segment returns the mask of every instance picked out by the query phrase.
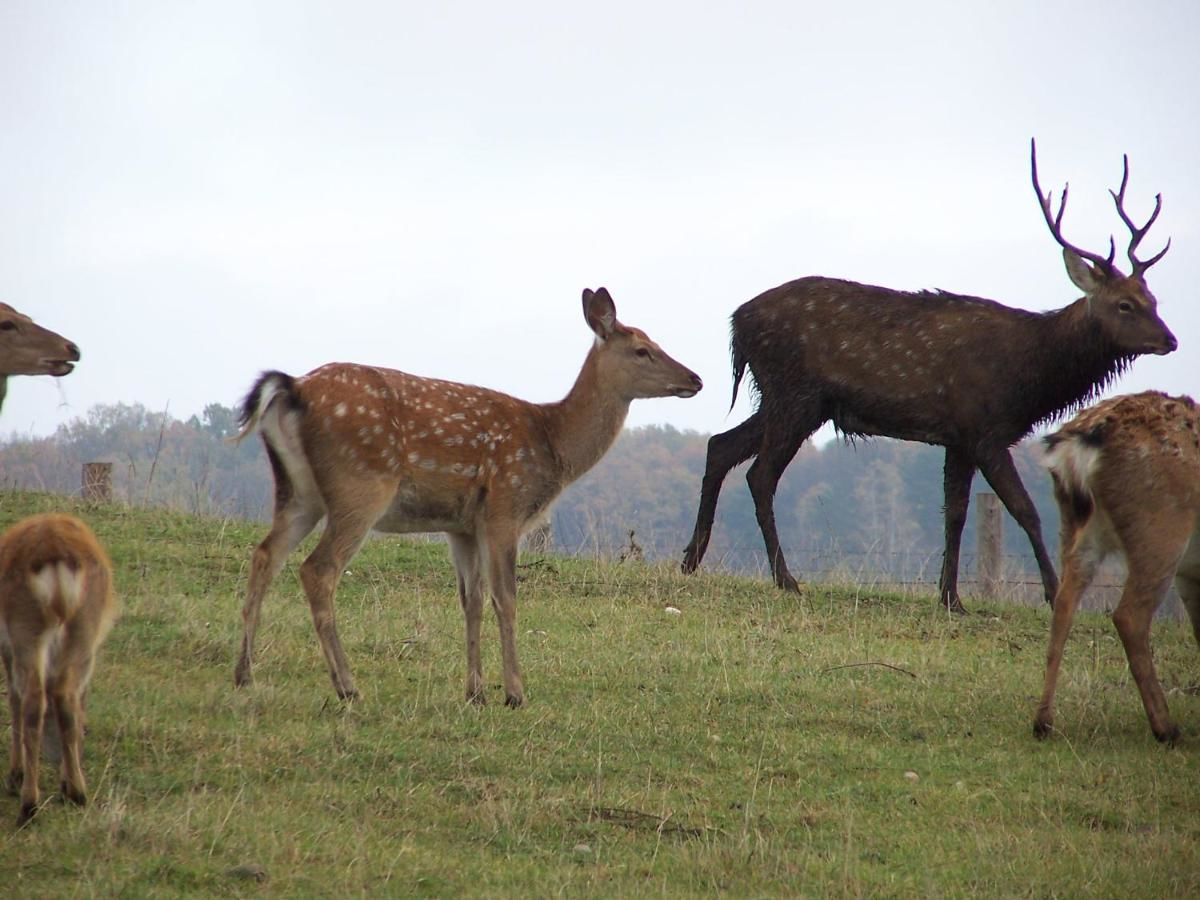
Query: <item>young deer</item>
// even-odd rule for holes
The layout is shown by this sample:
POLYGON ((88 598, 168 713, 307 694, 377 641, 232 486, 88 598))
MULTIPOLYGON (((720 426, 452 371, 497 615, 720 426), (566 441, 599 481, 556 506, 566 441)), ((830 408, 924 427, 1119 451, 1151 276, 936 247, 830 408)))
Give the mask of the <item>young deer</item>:
POLYGON ((1127 251, 1133 269, 1128 277, 1114 266, 1115 241, 1107 258, 1075 248, 1062 238, 1061 225, 1067 198, 1066 188, 1056 216, 1038 183, 1035 148, 1031 147, 1032 180, 1047 225, 1062 249, 1068 275, 1085 296, 1065 308, 1041 314, 1010 308, 990 300, 941 292, 910 293, 822 277, 801 278, 761 294, 736 310, 732 318, 733 396, 748 365, 759 394, 758 408, 745 422, 710 439, 694 533, 684 553, 683 572, 697 568, 708 544, 722 481, 733 466, 756 456, 747 476, 774 581, 782 589, 799 590, 781 550, 772 506, 779 478, 803 442, 826 420, 848 436, 886 436, 944 446, 945 548, 940 583, 941 601, 950 609, 962 611, 957 585, 959 551, 973 474, 979 469, 1031 541, 1049 603, 1058 581, 1043 542, 1038 514, 1020 480, 1008 450, 1037 424, 1093 397, 1141 353, 1166 354, 1176 349, 1177 341, 1158 316, 1156 301, 1143 275, 1167 250, 1140 261, 1135 251, 1161 209, 1161 195, 1147 223, 1138 228, 1123 211, 1129 172, 1127 157, 1119 192, 1112 192, 1119 216, 1133 234, 1127 251))
POLYGON ((1049 448, 1045 462, 1050 471, 1061 516, 1063 579, 1055 600, 1043 692, 1034 724, 1034 735, 1045 738, 1052 730, 1055 687, 1064 649, 1077 604, 1104 558, 1114 552, 1124 558, 1128 570, 1123 593, 1112 616, 1156 739, 1172 743, 1180 733, 1171 719, 1153 664, 1149 640, 1152 619, 1173 578, 1200 644, 1200 409, 1190 397, 1150 392, 1109 399, 1089 408, 1045 440, 1049 448))
POLYGON ((620 324, 608 290, 583 291, 583 312, 596 339, 570 392, 560 403, 535 404, 484 388, 421 377, 377 367, 333 362, 296 379, 280 372, 263 373, 244 400, 239 441, 258 429, 261 433, 275 477, 276 495, 273 527, 253 554, 243 614, 244 635, 234 683, 250 683, 254 640, 264 594, 286 557, 324 516, 326 524, 320 541, 301 566, 300 576, 336 693, 343 699, 357 696, 335 625, 333 598, 341 574, 371 529, 390 533, 447 532, 466 624, 467 699, 482 704, 485 698, 479 643, 484 586, 487 582, 499 623, 506 704, 515 708, 525 700, 516 651, 515 610, 517 545, 523 531, 534 524, 561 490, 592 467, 615 441, 633 399, 670 396, 691 397, 703 387, 699 377, 669 356, 642 331, 620 324))
POLYGON ((87 803, 86 784, 81 766, 82 758, 85 694, 98 649, 109 631, 117 614, 110 561, 91 530, 80 520, 69 515, 45 514, 26 518, 0 536, 0 651, 7 678, 12 724, 11 763, 7 783, 10 792, 20 791, 19 827, 33 817, 39 806, 38 774, 44 722, 48 709, 54 717, 62 740, 61 795, 78 806, 87 803))
POLYGON ((7 304, 0 303, 0 408, 6 395, 8 375, 42 375, 63 376, 72 371, 74 362, 80 360, 80 351, 76 345, 57 334, 36 324, 28 317, 18 312, 7 304))

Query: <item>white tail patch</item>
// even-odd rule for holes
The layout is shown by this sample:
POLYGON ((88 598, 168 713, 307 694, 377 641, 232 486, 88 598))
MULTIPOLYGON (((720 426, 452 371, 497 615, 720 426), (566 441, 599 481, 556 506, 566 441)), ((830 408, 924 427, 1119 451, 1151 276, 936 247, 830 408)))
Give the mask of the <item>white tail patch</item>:
POLYGON ((64 619, 71 618, 78 606, 83 592, 84 575, 81 571, 74 569, 65 562, 59 561, 44 566, 29 576, 29 588, 31 593, 44 609, 54 609, 64 619))
POLYGON ((1092 481, 1101 458, 1101 448, 1086 442, 1078 435, 1071 434, 1057 441, 1044 455, 1043 464, 1060 482, 1068 490, 1079 493, 1090 494, 1092 481))

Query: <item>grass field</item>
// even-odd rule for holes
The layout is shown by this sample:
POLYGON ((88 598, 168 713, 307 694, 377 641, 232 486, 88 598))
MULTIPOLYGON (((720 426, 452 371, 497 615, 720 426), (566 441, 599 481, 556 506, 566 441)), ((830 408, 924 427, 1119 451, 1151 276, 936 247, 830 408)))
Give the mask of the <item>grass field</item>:
POLYGON ((940 612, 934 600, 821 588, 797 600, 765 582, 700 574, 686 579, 670 567, 525 557, 519 604, 519 640, 528 704, 516 711, 503 707, 495 623, 485 620, 484 661, 490 705, 465 705, 462 619, 444 546, 397 539, 372 540, 351 565, 338 594, 339 627, 363 699, 351 705, 336 702, 296 578, 296 553, 264 605, 255 685, 242 691, 231 686, 247 562, 264 527, 120 507, 85 508, 44 494, 1 493, 0 527, 36 510, 73 509, 90 522, 113 555, 124 614, 104 648, 91 689, 85 761, 93 802, 83 810, 51 802, 30 827, 15 832, 16 798, 0 797, 0 882, 7 896, 692 896, 1200 896, 1200 653, 1181 624, 1156 625, 1156 662, 1184 741, 1166 749, 1153 740, 1114 631, 1104 616, 1083 613, 1072 635, 1059 694, 1058 735, 1041 744, 1030 735, 1048 628, 1047 611, 972 602, 965 618, 940 612))

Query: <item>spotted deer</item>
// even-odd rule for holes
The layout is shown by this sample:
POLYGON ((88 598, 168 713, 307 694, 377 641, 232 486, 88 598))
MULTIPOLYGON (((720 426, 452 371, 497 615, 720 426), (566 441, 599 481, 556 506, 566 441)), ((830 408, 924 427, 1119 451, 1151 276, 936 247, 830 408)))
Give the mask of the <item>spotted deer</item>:
POLYGON ((773 578, 778 587, 796 592, 800 586, 788 570, 777 532, 773 505, 777 482, 803 442, 827 420, 845 437, 884 436, 944 446, 945 547, 939 587, 942 602, 949 610, 962 611, 957 584, 960 545, 974 472, 980 470, 1032 544, 1048 603, 1057 589, 1057 577, 1043 542, 1039 517, 1014 467, 1009 449, 1035 426, 1093 398, 1139 355, 1172 353, 1178 342, 1157 314, 1157 303, 1143 277, 1171 245, 1144 261, 1135 252, 1161 210, 1161 194, 1147 223, 1137 227, 1123 209, 1129 169, 1127 156, 1119 192, 1112 192, 1119 216, 1133 233, 1127 249, 1132 271, 1127 277, 1114 264, 1115 240, 1106 257, 1082 250, 1063 239, 1061 227, 1068 194, 1065 186, 1057 213, 1038 183, 1036 149, 1031 143, 1032 181, 1047 226, 1062 250, 1068 276, 1085 295, 1064 308, 1042 313, 1014 309, 990 300, 938 291, 911 293, 824 277, 806 277, 774 288, 745 303, 732 314, 733 398, 748 366, 758 393, 757 410, 739 426, 710 438, 694 533, 684 552, 683 572, 695 571, 707 549, 722 481, 734 466, 755 456, 747 477, 773 578))
POLYGON ((62 376, 71 372, 80 357, 78 345, 37 324, 5 303, 0 303, 0 408, 6 395, 8 377, 18 375, 43 375, 62 376))
POLYGON ((6 785, 12 793, 21 792, 17 826, 27 823, 39 809, 39 765, 44 725, 49 712, 61 738, 61 796, 80 806, 88 800, 82 765, 85 696, 98 650, 118 615, 113 593, 111 563, 89 526, 73 516, 46 513, 22 520, 0 535, 0 651, 6 674, 12 725, 11 763, 6 785))
POLYGON ((1200 644, 1200 408, 1190 397, 1151 392, 1108 399, 1084 411, 1045 440, 1048 450, 1044 461, 1051 474, 1062 523, 1061 536, 1063 578, 1055 600, 1043 692, 1034 723, 1034 735, 1045 738, 1053 730, 1055 689, 1064 649, 1078 602, 1104 559, 1112 553, 1124 559, 1128 571, 1121 598, 1112 615, 1153 732, 1158 741, 1175 742, 1180 732, 1171 719, 1154 667, 1149 640, 1153 617, 1173 579, 1200 644))
POLYGON ((632 399, 669 396, 692 397, 703 387, 699 377, 666 354, 645 332, 620 324, 608 290, 583 291, 583 313, 596 338, 570 391, 559 403, 535 404, 480 387, 426 378, 374 366, 333 362, 296 379, 278 371, 263 373, 244 400, 239 439, 260 431, 275 478, 275 512, 271 531, 253 553, 243 614, 244 634, 234 682, 240 686, 250 683, 254 641, 264 594, 288 555, 323 517, 324 533, 299 570, 316 631, 338 697, 354 698, 357 692, 336 630, 333 599, 341 574, 371 529, 389 533, 446 532, 466 623, 467 699, 481 705, 485 700, 479 640, 485 582, 499 623, 506 705, 519 707, 525 699, 516 648, 516 556, 521 532, 536 524, 553 499, 601 458, 619 434, 632 399))

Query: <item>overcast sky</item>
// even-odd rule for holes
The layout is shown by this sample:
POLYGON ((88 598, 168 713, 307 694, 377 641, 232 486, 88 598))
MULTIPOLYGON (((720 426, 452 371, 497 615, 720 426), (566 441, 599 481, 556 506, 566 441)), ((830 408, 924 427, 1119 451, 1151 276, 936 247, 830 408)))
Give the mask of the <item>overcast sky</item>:
POLYGON ((635 402, 629 424, 662 423, 708 432, 730 428, 749 410, 745 398, 729 416, 728 316, 742 301, 791 278, 816 273, 906 289, 942 288, 1044 311, 1077 298, 1029 187, 1028 141, 1037 136, 1043 186, 1072 184, 1064 231, 1069 241, 1103 253, 1110 231, 1126 238, 1108 195, 1130 154, 1128 207, 1142 219, 1161 190, 1165 204, 1144 256, 1172 235, 1174 248, 1147 278, 1182 348, 1171 356, 1141 358, 1115 388, 1200 392, 1200 228, 1200 3, 1180 2, 856 2, 357 3, 69 3, 0 1, 0 298, 79 343, 84 359, 67 379, 13 379, 0 432, 45 434, 98 403, 138 402, 184 419, 210 402, 235 405, 262 368, 301 374, 331 359, 362 362, 494 387, 536 401, 565 395, 591 342, 578 299, 584 287, 608 286, 624 322, 641 327, 706 381, 697 398, 635 402))

